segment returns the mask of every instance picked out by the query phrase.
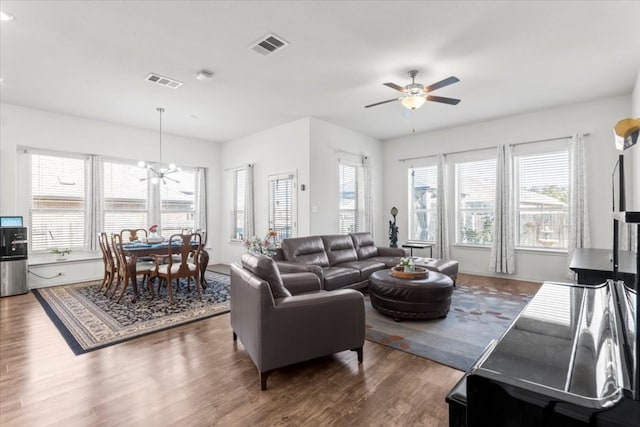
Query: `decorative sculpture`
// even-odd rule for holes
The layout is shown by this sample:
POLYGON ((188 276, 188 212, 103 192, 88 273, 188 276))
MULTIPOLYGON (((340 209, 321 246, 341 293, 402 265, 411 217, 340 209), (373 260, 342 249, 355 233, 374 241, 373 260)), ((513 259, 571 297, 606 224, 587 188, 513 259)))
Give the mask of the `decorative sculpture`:
POLYGON ((392 207, 391 212, 392 217, 393 215, 393 221, 389 221, 389 231, 390 247, 394 248, 398 247, 397 243, 398 239, 398 228, 396 224, 396 216, 398 212, 398 210, 396 207, 392 207))

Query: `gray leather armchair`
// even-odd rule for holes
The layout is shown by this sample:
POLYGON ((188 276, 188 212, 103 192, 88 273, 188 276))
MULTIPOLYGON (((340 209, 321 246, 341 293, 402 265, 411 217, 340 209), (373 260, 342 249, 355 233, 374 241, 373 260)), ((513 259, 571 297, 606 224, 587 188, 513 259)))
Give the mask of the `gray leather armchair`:
POLYGON ((312 272, 281 274, 272 258, 257 254, 247 253, 242 256, 241 265, 231 264, 231 324, 234 342, 239 338, 259 372, 262 391, 266 389, 268 377, 275 369, 346 350, 357 351, 358 362, 362 363, 365 332, 364 301, 361 292, 346 289, 328 292, 320 289, 320 279, 312 272))

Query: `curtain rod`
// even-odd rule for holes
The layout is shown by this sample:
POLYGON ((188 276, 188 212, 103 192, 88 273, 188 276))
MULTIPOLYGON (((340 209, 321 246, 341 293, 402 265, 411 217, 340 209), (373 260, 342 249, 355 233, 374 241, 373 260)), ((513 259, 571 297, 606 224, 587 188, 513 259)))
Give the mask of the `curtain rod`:
POLYGON ((244 164, 239 166, 231 167, 223 169, 223 171, 233 171, 247 168, 248 167, 254 166, 256 164, 250 163, 246 164, 244 164))
POLYGON ((337 153, 342 153, 356 156, 361 157, 369 157, 365 154, 361 153, 356 153, 343 150, 339 149, 334 149, 334 151, 337 155, 337 153))
MULTIPOLYGON (((550 138, 529 141, 507 144, 513 146, 551 141, 555 140, 568 139, 573 137, 573 135, 565 136, 550 138)), ((444 153, 441 153, 445 155, 450 155, 469 152, 478 151, 496 148, 498 146, 488 146, 490 147, 479 148, 466 150, 462 150, 444 153)), ((432 157, 436 157, 439 153, 437 154, 427 155, 408 158, 404 158, 398 159, 399 162, 403 162, 407 161, 420 159, 432 157)), ((582 133, 582 136, 590 136, 590 132, 582 133)))

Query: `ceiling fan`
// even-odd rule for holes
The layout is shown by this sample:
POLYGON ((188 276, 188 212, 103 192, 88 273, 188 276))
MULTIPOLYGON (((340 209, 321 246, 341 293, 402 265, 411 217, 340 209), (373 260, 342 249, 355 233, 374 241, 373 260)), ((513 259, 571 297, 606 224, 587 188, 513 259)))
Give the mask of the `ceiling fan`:
POLYGON ((417 69, 407 72, 412 79, 412 83, 402 87, 394 83, 383 83, 384 85, 403 93, 399 98, 395 98, 364 106, 367 108, 395 101, 399 101, 408 109, 415 110, 423 105, 427 101, 438 102, 453 105, 457 105, 460 101, 460 99, 428 95, 431 92, 459 81, 458 77, 452 76, 428 86, 423 85, 415 82, 415 78, 418 73, 417 69))

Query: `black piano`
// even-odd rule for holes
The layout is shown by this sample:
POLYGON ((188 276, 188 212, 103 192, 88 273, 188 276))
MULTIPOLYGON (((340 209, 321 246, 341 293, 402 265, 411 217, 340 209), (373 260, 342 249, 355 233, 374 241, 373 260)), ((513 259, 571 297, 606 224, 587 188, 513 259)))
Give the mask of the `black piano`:
MULTIPOLYGON (((598 285, 589 285, 546 282, 508 329, 497 341, 493 341, 446 398, 449 405, 450 427, 499 426, 601 426, 640 427, 640 340, 638 334, 640 320, 638 287, 640 272, 640 241, 636 253, 636 271, 634 284, 612 279, 598 285)), ((637 211, 622 218, 625 222, 640 223, 637 211)), ((617 251, 617 241, 614 247, 614 259, 617 251)))

